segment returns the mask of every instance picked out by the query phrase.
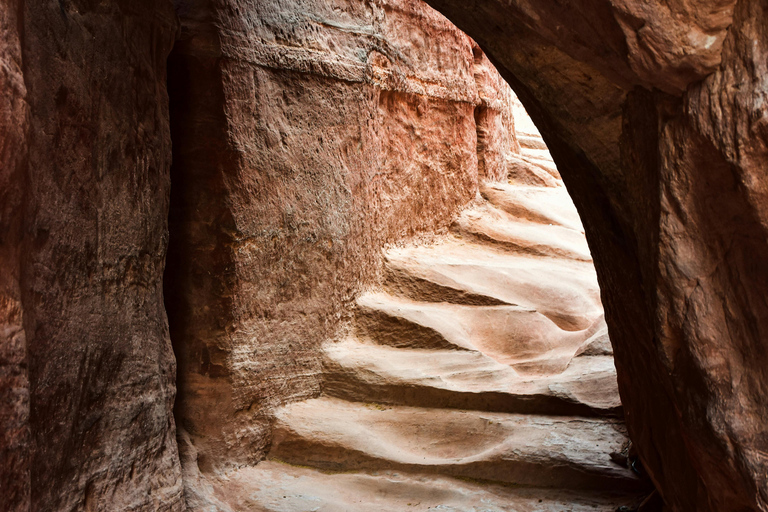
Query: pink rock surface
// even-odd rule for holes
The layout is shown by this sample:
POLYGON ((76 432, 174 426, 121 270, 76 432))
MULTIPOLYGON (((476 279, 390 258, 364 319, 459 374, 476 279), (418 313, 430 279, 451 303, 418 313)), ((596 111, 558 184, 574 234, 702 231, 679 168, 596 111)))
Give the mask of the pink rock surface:
POLYGON ((561 237, 585 242, 583 232, 563 225, 581 227, 570 199, 545 186, 538 189, 482 184, 480 190, 497 192, 473 202, 444 235, 387 248, 385 288, 357 296, 355 321, 343 339, 323 343, 322 397, 284 405, 276 411, 269 461, 208 476, 214 499, 227 501, 234 508, 276 510, 361 508, 352 502, 374 502, 383 510, 403 510, 402 496, 410 495, 408 507, 468 510, 523 510, 531 504, 518 492, 495 496, 497 483, 530 487, 528 496, 539 496, 536 510, 578 509, 585 499, 601 510, 614 510, 617 503, 630 504, 647 485, 628 468, 611 461, 626 445, 616 375, 591 260, 562 255, 555 246, 561 237), (561 225, 539 241, 540 251, 532 255, 528 247, 508 244, 506 239, 467 240, 467 219, 495 221, 500 232, 509 232, 512 225, 548 231, 550 216, 541 214, 554 200, 561 225), (601 500, 607 489, 620 493, 611 507, 601 500), (556 505, 567 489, 577 490, 568 505, 556 505), (474 492, 457 479, 473 481, 474 492), (323 492, 317 484, 335 485, 323 492))
POLYGON ((179 360, 179 396, 175 413, 198 451, 198 465, 207 473, 232 464, 258 462, 269 446, 270 410, 284 403, 313 396, 319 392, 320 344, 333 335, 356 293, 379 278, 382 245, 416 233, 445 228, 457 212, 477 194, 478 160, 483 161, 482 175, 504 176, 507 153, 518 151, 510 105, 515 96, 471 40, 425 4, 411 0, 363 4, 344 1, 278 3, 232 0, 215 5, 186 1, 176 2, 182 25, 181 38, 169 61, 173 155, 170 253, 166 290, 172 337, 179 360))
POLYGON ((626 495, 611 493, 598 494, 550 489, 513 488, 508 486, 481 484, 475 482, 425 474, 411 475, 399 472, 377 471, 372 474, 358 473, 329 474, 270 461, 266 461, 256 467, 244 468, 230 475, 227 481, 216 487, 217 495, 231 500, 238 511, 301 512, 312 510, 327 512, 353 510, 357 512, 401 512, 405 510, 438 510, 463 511, 482 510, 486 512, 564 512, 614 512, 617 507, 626 502, 626 495))

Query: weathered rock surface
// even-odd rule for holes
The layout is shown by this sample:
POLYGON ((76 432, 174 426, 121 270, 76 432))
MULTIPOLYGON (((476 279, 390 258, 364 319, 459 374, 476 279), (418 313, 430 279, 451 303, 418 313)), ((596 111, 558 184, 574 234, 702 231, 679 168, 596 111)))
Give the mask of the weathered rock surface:
POLYGON ((29 391, 26 338, 23 327, 23 307, 21 299, 20 273, 21 240, 22 236, 23 178, 27 147, 26 136, 28 112, 25 100, 26 90, 23 79, 20 31, 21 3, 15 0, 0 4, 0 109, 0 502, 5 510, 12 512, 29 511, 30 495, 29 404, 29 391))
MULTIPOLYGON (((480 295, 493 305, 504 305, 534 308, 536 312, 567 331, 587 329, 602 315, 598 285, 590 262, 569 260, 565 257, 554 259, 528 254, 526 248, 511 244, 497 243, 495 247, 488 247, 489 244, 468 242, 463 235, 461 239, 447 239, 428 247, 396 248, 388 252, 389 288, 393 291, 412 289, 426 281, 430 286, 423 290, 411 290, 419 293, 419 298, 429 298, 429 290, 436 287, 447 292, 480 295)), ((489 209, 484 206, 478 211, 463 214, 457 223, 457 232, 464 234, 463 218, 481 216, 489 209)), ((528 224, 531 233, 538 233, 532 225, 528 224)), ((557 254, 557 248, 551 248, 550 253, 557 254)))
POLYGON ((368 473, 325 473, 265 460, 256 467, 242 469, 230 477, 225 487, 220 488, 221 497, 231 500, 236 511, 296 512, 308 510, 330 512, 353 510, 357 512, 401 512, 407 510, 430 510, 502 512, 513 510, 517 512, 603 512, 612 511, 625 500, 625 495, 613 493, 581 492, 554 489, 530 488, 519 488, 460 480, 427 474, 405 474, 401 472, 379 471, 368 473))
POLYGON ((182 485, 172 412, 175 390, 175 366, 163 302, 162 280, 165 258, 171 151, 164 63, 173 43, 177 25, 170 2, 132 1, 106 2, 3 2, 0 8, 0 269, 0 484, 0 507, 4 510, 183 510, 182 485))
POLYGON ((212 477, 215 496, 245 510, 334 510, 372 499, 384 510, 398 510, 407 495, 411 506, 471 510, 487 505, 490 510, 551 510, 571 498, 568 509, 577 509, 583 502, 605 512, 632 501, 645 485, 633 472, 612 462, 610 452, 620 452, 627 442, 611 352, 588 250, 578 257, 560 252, 557 242, 563 230, 584 246, 584 236, 570 198, 553 189, 484 183, 479 187, 491 201, 480 198, 458 216, 449 233, 427 241, 387 249, 383 287, 358 296, 354 326, 342 339, 324 343, 322 397, 285 405, 277 410, 269 459, 273 461, 212 477), (525 244, 509 244, 507 238, 467 239, 469 218, 480 224, 486 216, 496 221, 501 232, 520 226, 549 233, 534 255, 525 244), (498 494, 498 483, 536 488, 498 494), (560 225, 550 225, 547 204, 558 205, 549 213, 560 218, 560 225), (604 497, 605 490, 620 494, 604 497), (332 493, 322 485, 334 485, 332 493))
POLYGON ((768 46, 768 7, 764 1, 645 2, 633 0, 615 2, 489 1, 478 4, 449 0, 429 0, 477 41, 508 79, 537 123, 580 212, 595 261, 615 350, 620 388, 631 436, 647 469, 672 510, 721 511, 768 510, 768 465, 765 420, 768 405, 765 338, 768 331, 768 305, 763 299, 768 281, 767 266, 768 189, 764 178, 768 152, 768 114, 765 108, 768 46))
POLYGON ((474 43, 424 3, 413 1, 358 3, 343 1, 278 3, 236 0, 215 3, 178 0, 175 5, 182 22, 182 35, 168 62, 174 161, 172 171, 171 232, 166 289, 171 332, 179 362, 179 395, 175 414, 197 453, 197 463, 204 473, 212 473, 227 465, 258 462, 269 447, 271 408, 319 394, 322 343, 333 335, 356 293, 378 278, 382 245, 409 235, 443 228, 477 192, 478 174, 497 177, 506 173, 507 153, 517 152, 511 106, 515 95, 474 43))
MULTIPOLYGON (((503 159, 513 185, 558 188, 558 170, 546 159, 548 146, 579 208, 596 262, 617 359, 619 383, 631 433, 645 465, 673 510, 768 510, 768 464, 765 432, 768 307, 765 303, 768 211, 766 103, 767 7, 761 0, 708 0, 693 2, 487 0, 481 3, 431 0, 472 35, 512 83, 542 130, 547 146, 526 126, 515 144, 500 112, 491 111, 506 94, 482 93, 499 80, 485 81, 487 61, 468 38, 443 46, 456 30, 430 14, 411 24, 417 4, 290 3, 177 1, 185 32, 172 59, 174 139, 179 140, 173 213, 180 242, 172 256, 168 303, 187 354, 180 358, 187 396, 179 414, 200 418, 184 455, 205 470, 214 466, 204 436, 249 460, 266 449, 269 406, 319 391, 320 344, 348 300, 363 283, 379 243, 437 225, 472 195, 448 196, 454 184, 474 184, 472 166, 494 179, 506 144, 521 151, 503 159), (452 149, 428 144, 436 139, 452 142, 452 149), (380 171, 360 175, 374 161, 380 171)), ((180 477, 170 411, 175 381, 160 287, 165 243, 170 148, 163 67, 176 30, 170 2, 4 1, 0 7, 0 398, 0 490, 11 509, 179 509, 180 477)), ((510 231, 465 219, 466 239, 542 256, 547 243, 514 226, 510 231)), ((440 278, 417 277, 419 300, 443 292, 461 306, 503 307, 507 299, 474 291, 442 270, 440 278)), ((609 352, 602 326, 574 350, 589 359, 609 352)), ((583 254, 569 241, 555 256, 577 262, 583 254)), ((520 195, 497 209, 517 216, 520 195)), ((386 291, 415 289, 398 275, 386 291)), ((547 223, 570 229, 553 213, 547 223)), ((538 223, 547 216, 530 210, 538 223)))
MULTIPOLYGON (((514 306, 477 306, 436 303, 425 303, 383 295, 365 295, 359 299, 360 317, 359 322, 361 329, 366 336, 373 337, 379 342, 398 347, 456 349, 482 352, 498 362, 508 365, 523 373, 551 372, 556 373, 564 369, 577 350, 591 334, 589 327, 575 332, 562 329, 543 313, 529 307, 514 306)), ((561 299, 561 295, 552 295, 553 299, 561 299)))
POLYGON ((348 339, 326 347, 326 359, 324 363, 324 392, 328 395, 363 402, 388 403, 405 403, 426 407, 443 407, 517 413, 562 413, 575 415, 604 414, 619 415, 621 406, 616 389, 613 358, 606 354, 575 358, 560 374, 526 376, 478 351, 419 349, 406 350, 348 339))
POLYGON ((625 438, 616 420, 510 414, 474 411, 374 405, 327 398, 319 398, 288 405, 280 410, 275 426, 274 445, 269 457, 299 465, 308 465, 329 471, 372 470, 386 469, 417 473, 431 473, 531 486, 579 489, 638 489, 640 482, 630 471, 613 463, 607 455, 613 451, 620 451, 625 438))

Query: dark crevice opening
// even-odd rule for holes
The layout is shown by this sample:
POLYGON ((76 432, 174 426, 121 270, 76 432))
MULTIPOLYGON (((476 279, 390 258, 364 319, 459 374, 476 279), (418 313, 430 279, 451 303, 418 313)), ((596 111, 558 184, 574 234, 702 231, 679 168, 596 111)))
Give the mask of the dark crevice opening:
POLYGON ((177 51, 178 41, 168 58, 167 76, 172 152, 170 199, 168 218, 168 228, 169 238, 163 282, 165 308, 168 320, 170 337, 177 365, 176 372, 176 398, 174 406, 174 415, 178 418, 176 411, 181 398, 186 392, 179 376, 185 372, 185 359, 181 357, 179 344, 183 336, 182 327, 186 309, 182 283, 185 275, 189 275, 189 261, 184 257, 183 234, 179 232, 184 213, 185 182, 181 172, 181 157, 180 153, 181 141, 185 139, 184 127, 181 121, 184 106, 189 104, 192 100, 189 88, 184 85, 190 82, 190 74, 183 59, 179 58, 177 51))

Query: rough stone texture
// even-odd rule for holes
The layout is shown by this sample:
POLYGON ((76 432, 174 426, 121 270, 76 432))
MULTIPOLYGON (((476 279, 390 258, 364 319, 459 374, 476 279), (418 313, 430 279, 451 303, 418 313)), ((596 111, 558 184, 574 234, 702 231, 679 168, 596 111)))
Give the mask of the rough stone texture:
MULTIPOLYGON (((2 509, 8 497, 24 510, 24 466, 31 467, 30 510, 182 510, 182 487, 172 411, 175 389, 175 367, 163 304, 162 281, 166 244, 171 152, 164 67, 177 29, 171 2, 125 0, 112 2, 44 1, 23 3, 23 16, 14 19, 22 36, 23 75, 30 115, 25 125, 20 100, 24 91, 18 76, 18 44, 2 54, 0 123, 2 232, 0 298, 3 412, 2 509), (6 427, 22 428, 6 421, 7 356, 12 356, 10 370, 21 367, 24 339, 28 356, 30 440, 25 460, 12 453, 6 458, 6 427), (5 487, 8 468, 21 473, 12 487, 5 487), (23 309, 23 334, 18 330, 20 298, 23 309), (4 130, 10 113, 15 131, 4 130), (20 293, 12 288, 15 278, 20 280, 20 293), (20 254, 20 266, 7 258, 20 254), (26 142, 18 138, 27 126, 26 142), (28 161, 19 152, 28 148, 28 161)), ((4 18, 18 3, 3 3, 2 38, 12 33, 13 18, 4 18)), ((16 402, 24 406, 23 383, 19 380, 16 402)))
POLYGON ((615 370, 611 353, 574 358, 562 373, 540 375, 541 371, 528 375, 500 362, 477 350, 426 350, 362 343, 351 337, 325 348, 324 375, 324 392, 329 395, 362 402, 371 401, 396 404, 405 401, 411 406, 482 410, 501 412, 583 415, 604 414, 621 415, 621 406, 616 385, 615 370))
MULTIPOLYGON (((765 427, 768 307, 765 302, 768 210, 765 165, 768 160, 765 99, 768 14, 765 1, 515 0, 431 0, 471 33, 516 89, 537 122, 579 207, 595 258, 619 368, 619 383, 631 432, 643 461, 673 510, 727 511, 768 510, 765 427)), ((228 439, 252 456, 264 448, 266 421, 253 421, 262 409, 255 397, 277 402, 310 394, 317 388, 315 348, 375 257, 355 250, 428 227, 467 198, 441 196, 441 184, 471 183, 479 127, 486 121, 476 93, 473 43, 443 46, 440 38, 422 29, 438 18, 428 15, 385 36, 389 15, 409 20, 415 4, 284 3, 189 0, 178 5, 187 32, 174 59, 175 134, 189 142, 179 155, 180 210, 194 213, 178 232, 188 259, 171 258, 175 271, 193 278, 171 288, 170 307, 201 339, 188 339, 188 390, 205 391, 199 402, 257 406, 236 418, 255 430, 228 439), (425 188, 421 171, 441 153, 429 145, 399 146, 405 138, 454 141, 451 158, 436 160, 452 170, 425 188), (267 333, 295 332, 305 345, 293 345, 290 337, 272 339, 261 353, 247 350, 267 333), (419 76, 410 66, 427 46, 430 74, 419 76), (422 115, 437 131, 421 133, 413 119, 422 115), (364 176, 345 169, 371 169, 370 162, 387 162, 364 176), (243 271, 251 256, 264 263, 243 271), (285 256, 302 253, 306 267, 285 256), (262 222, 245 226, 254 211, 262 222), (323 106, 307 113, 301 103, 323 106)), ((0 391, 2 398, 2 455, 19 463, 0 465, 3 498, 23 510, 30 495, 32 509, 173 508, 179 504, 180 486, 172 417, 173 369, 160 291, 167 203, 169 150, 162 71, 175 29, 168 2, 6 1, 0 7, 0 265, 0 391), (27 420, 31 431, 29 453, 22 452, 27 420)), ((516 184, 556 186, 556 171, 546 164, 538 146, 506 160, 516 184)), ((496 154, 490 147, 483 172, 493 178, 496 154)))
POLYGON ((560 187, 528 187, 484 182, 480 184, 481 196, 459 215, 448 234, 387 248, 383 286, 358 296, 354 323, 338 339, 323 343, 323 396, 282 406, 277 410, 269 461, 211 476, 214 499, 225 501, 233 508, 295 511, 359 509, 352 501, 374 501, 382 510, 403 510, 402 497, 409 494, 411 506, 456 510, 525 510, 530 505, 525 496, 539 496, 538 510, 553 510, 567 489, 573 490, 571 507, 590 501, 598 511, 614 511, 619 504, 629 505, 647 484, 610 455, 627 445, 615 372, 600 303, 596 277, 574 206, 560 187), (587 255, 563 255, 555 243, 568 230, 587 255), (490 218, 499 230, 484 238, 470 236, 484 227, 483 218, 490 218), (498 495, 496 483, 531 488, 498 495), (554 202, 558 227, 544 214, 554 202), (536 241, 537 252, 531 252, 523 233, 536 241), (602 502, 601 494, 609 489, 620 494, 602 502), (322 491, 320 482, 334 485, 332 493, 322 491))
POLYGON ((768 305, 765 301, 768 211, 765 165, 768 160, 766 93, 767 7, 765 1, 645 2, 630 0, 609 3, 586 0, 563 5, 556 1, 471 2, 429 0, 479 42, 512 85, 538 125, 581 214, 598 271, 630 434, 646 467, 672 510, 723 511, 768 510, 767 450, 764 413, 768 408, 765 338, 768 327, 768 305))
POLYGON ((475 107, 474 115, 477 134, 478 173, 481 178, 499 181, 506 180, 508 172, 509 159, 520 152, 521 148, 516 139, 515 122, 513 106, 519 101, 493 65, 479 47, 473 42, 473 71, 478 90, 480 104, 475 107))
POLYGON ((21 3, 15 0, 0 3, 0 108, 0 502, 5 510, 12 512, 29 510, 30 493, 29 412, 29 387, 27 371, 26 339, 23 327, 20 280, 20 262, 22 227, 23 176, 26 157, 27 106, 25 102, 26 90, 23 80, 20 35, 21 3))
POLYGON ((231 500, 239 512, 292 512, 314 510, 326 512, 343 511, 368 512, 402 512, 408 510, 430 510, 504 512, 614 512, 618 505, 626 503, 626 495, 611 493, 588 493, 550 489, 538 489, 482 484, 468 480, 460 480, 432 475, 411 475, 396 471, 378 471, 374 474, 356 473, 325 473, 265 460, 255 468, 245 468, 232 476, 226 488, 221 490, 222 498, 231 500))
POLYGON ((376 280, 383 244, 423 231, 444 228, 457 211, 477 194, 478 158, 484 158, 484 174, 500 175, 506 153, 517 150, 509 105, 514 95, 470 39, 422 2, 266 2, 233 0, 214 2, 177 0, 176 7, 182 22, 182 35, 168 63, 174 162, 172 170, 171 239, 166 283, 167 305, 180 376, 176 414, 197 454, 197 466, 207 474, 229 464, 254 463, 263 457, 270 441, 270 411, 274 407, 319 393, 320 344, 335 332, 346 306, 364 286, 376 280), (475 108, 483 112, 476 127, 475 108))
POLYGON ((613 463, 608 454, 621 449, 626 439, 618 419, 607 419, 494 413, 484 411, 441 409, 361 403, 323 397, 288 405, 279 411, 276 424, 275 441, 269 457, 297 465, 308 465, 332 472, 353 471, 398 470, 406 473, 427 473, 528 486, 588 490, 636 491, 642 488, 642 481, 628 469, 613 463))

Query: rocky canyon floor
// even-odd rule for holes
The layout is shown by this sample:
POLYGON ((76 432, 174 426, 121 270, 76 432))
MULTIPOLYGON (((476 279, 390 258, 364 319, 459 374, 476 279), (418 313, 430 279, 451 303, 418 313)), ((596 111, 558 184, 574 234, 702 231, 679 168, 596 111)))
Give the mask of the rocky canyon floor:
POLYGON ((477 200, 459 216, 449 232, 430 240, 390 248, 387 252, 384 284, 358 297, 354 324, 346 335, 324 347, 324 383, 321 397, 286 405, 277 411, 273 444, 267 461, 228 473, 213 481, 215 495, 234 510, 295 512, 318 511, 612 511, 637 499, 644 485, 632 472, 611 461, 610 453, 621 451, 627 444, 612 354, 593 265, 578 215, 537 132, 520 127, 520 174, 511 174, 506 182, 484 182, 477 200))

